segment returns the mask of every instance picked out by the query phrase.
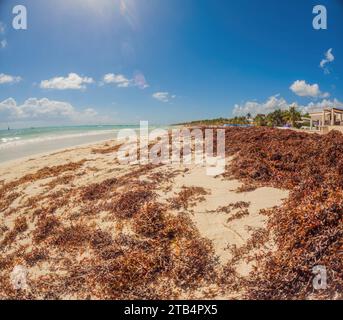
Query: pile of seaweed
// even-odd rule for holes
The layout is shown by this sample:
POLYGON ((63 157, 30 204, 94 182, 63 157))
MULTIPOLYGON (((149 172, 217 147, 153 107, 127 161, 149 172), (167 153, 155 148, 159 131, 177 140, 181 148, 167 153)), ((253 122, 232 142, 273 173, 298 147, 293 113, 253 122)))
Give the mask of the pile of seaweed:
MULTIPOLYGON (((215 275, 214 270, 217 264, 211 242, 202 237, 190 219, 185 215, 177 215, 169 213, 165 205, 156 201, 156 192, 158 188, 156 181, 141 181, 140 176, 154 176, 154 170, 159 166, 148 165, 138 167, 120 176, 84 186, 68 185, 69 190, 52 191, 26 201, 20 208, 22 217, 16 219, 12 230, 3 230, 0 245, 0 299, 64 299, 68 298, 83 299, 168 299, 180 297, 180 292, 192 291, 206 283, 213 283, 215 275), (44 274, 33 277, 28 271, 28 288, 24 290, 16 290, 11 282, 10 274, 17 265, 39 269, 45 263, 44 274), (112 227, 104 231, 98 223, 101 212, 105 222, 112 227), (17 247, 20 239, 27 239, 26 244, 17 247), (79 212, 74 212, 77 203, 79 212)), ((68 170, 52 167, 15 181, 16 187, 20 187, 20 183, 39 181, 54 172, 57 179, 68 170)), ((182 197, 182 204, 186 206, 188 201, 193 202, 194 191, 182 197)), ((15 213, 5 209, 4 213, 8 219, 15 213)), ((5 195, 11 191, 6 185, 1 192, 5 195)), ((74 166, 69 164, 62 168, 67 169, 74 166)), ((173 177, 173 171, 166 176, 173 177)), ((59 183, 65 183, 62 178, 59 183)))
MULTIPOLYGON (((179 298, 183 292, 193 293, 207 285, 216 284, 225 291, 245 289, 247 299, 267 299, 342 298, 343 286, 342 246, 343 232, 343 135, 337 132, 322 135, 267 128, 226 128, 226 154, 233 157, 224 176, 245 181, 245 191, 261 186, 272 186, 289 190, 291 196, 280 206, 264 211, 268 218, 268 230, 256 230, 246 246, 236 250, 235 261, 245 257, 258 262, 249 279, 237 279, 233 264, 228 266, 221 272, 210 241, 202 237, 187 214, 195 201, 202 201, 207 190, 199 188, 183 188, 179 194, 169 200, 169 206, 157 201, 162 182, 172 182, 178 170, 167 171, 161 176, 156 165, 134 167, 124 174, 113 177, 106 174, 106 180, 81 186, 70 182, 85 170, 85 164, 88 160, 43 169, 12 182, 0 183, 0 211, 3 217, 14 221, 12 228, 0 228, 0 299, 62 299, 66 298, 89 299, 165 299, 179 298), (40 269, 43 263, 45 272, 32 278, 28 272, 28 290, 15 290, 9 276, 16 266, 23 265, 29 269, 40 269), (315 290, 312 283, 314 277, 313 268, 317 266, 324 266, 327 271, 327 290, 315 290), (27 199, 21 195, 28 184, 42 181, 42 193, 27 199), (262 250, 249 256, 259 246, 273 237, 277 249, 268 253, 262 250), (10 205, 17 199, 22 199, 20 206, 13 210, 10 205), (172 209, 181 209, 187 213, 175 215, 172 209), (47 185, 46 178, 55 178, 47 185), (103 224, 111 227, 106 229, 100 229, 103 224)), ((240 212, 232 218, 244 216, 247 203, 239 203, 240 212)), ((106 154, 108 150, 92 150, 106 154)), ((228 213, 236 207, 226 207, 228 213)))
POLYGON ((290 190, 290 197, 281 206, 264 212, 269 216, 268 229, 275 239, 277 250, 266 257, 261 257, 251 280, 247 285, 248 298, 263 299, 343 298, 343 261, 342 256, 343 240, 343 135, 339 132, 333 131, 326 135, 312 134, 292 131, 267 128, 227 128, 226 133, 226 150, 229 155, 234 155, 233 161, 227 171, 226 175, 242 180, 248 185, 267 186, 273 186, 290 190), (327 290, 315 290, 313 286, 314 273, 312 269, 317 266, 325 266, 327 273, 327 290))

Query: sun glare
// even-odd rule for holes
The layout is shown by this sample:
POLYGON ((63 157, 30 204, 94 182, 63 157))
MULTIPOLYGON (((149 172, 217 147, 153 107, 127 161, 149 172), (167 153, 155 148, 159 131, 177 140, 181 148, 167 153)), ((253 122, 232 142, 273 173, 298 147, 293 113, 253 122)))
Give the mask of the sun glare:
POLYGON ((75 1, 79 6, 90 9, 95 12, 105 12, 108 10, 113 10, 116 8, 118 8, 118 1, 122 1, 120 0, 79 0, 75 1))
POLYGON ((138 22, 136 6, 136 0, 75 0, 72 2, 67 1, 68 6, 72 5, 77 7, 83 10, 88 10, 97 15, 104 17, 117 13, 120 14, 133 29, 137 28, 138 22))

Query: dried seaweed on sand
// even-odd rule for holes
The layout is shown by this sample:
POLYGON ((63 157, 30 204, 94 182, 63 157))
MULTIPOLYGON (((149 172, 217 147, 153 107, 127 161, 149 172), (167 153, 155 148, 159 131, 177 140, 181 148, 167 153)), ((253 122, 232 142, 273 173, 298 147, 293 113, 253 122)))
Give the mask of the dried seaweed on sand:
POLYGON ((273 186, 287 189, 291 191, 290 198, 280 207, 274 208, 265 212, 269 217, 268 229, 274 233, 276 242, 277 250, 269 255, 259 257, 259 272, 255 274, 247 288, 249 298, 268 299, 292 299, 310 297, 327 298, 342 297, 343 277, 343 267, 341 258, 343 227, 342 215, 343 211, 343 134, 333 131, 326 135, 309 134, 287 130, 281 130, 265 128, 253 128, 249 129, 226 129, 227 144, 226 149, 229 155, 234 155, 229 174, 248 184, 257 184, 263 186, 273 186), (328 274, 328 290, 314 291, 312 284, 314 275, 312 271, 314 266, 322 265, 326 267, 328 274))
POLYGON ((174 197, 170 200, 170 207, 173 209, 178 209, 176 210, 185 209, 187 210, 190 207, 194 206, 198 201, 203 201, 206 199, 203 197, 209 193, 203 188, 201 187, 193 187, 195 186, 189 187, 183 186, 181 191, 174 197))
POLYGON ((249 215, 249 211, 246 209, 242 210, 240 210, 227 219, 227 223, 229 223, 235 220, 237 220, 249 215))

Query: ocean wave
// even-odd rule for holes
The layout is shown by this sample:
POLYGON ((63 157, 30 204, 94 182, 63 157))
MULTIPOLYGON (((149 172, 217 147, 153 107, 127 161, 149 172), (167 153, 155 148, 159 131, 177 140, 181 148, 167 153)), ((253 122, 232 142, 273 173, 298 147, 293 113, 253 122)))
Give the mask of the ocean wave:
POLYGON ((89 137, 90 136, 107 135, 112 133, 115 134, 118 132, 118 128, 114 130, 110 130, 92 131, 80 133, 61 134, 57 135, 49 135, 31 138, 24 139, 20 137, 2 138, 1 137, 0 150, 26 145, 51 141, 70 139, 75 138, 89 137))
POLYGON ((3 143, 7 143, 20 140, 22 138, 20 137, 12 137, 8 138, 1 138, 1 142, 3 143))

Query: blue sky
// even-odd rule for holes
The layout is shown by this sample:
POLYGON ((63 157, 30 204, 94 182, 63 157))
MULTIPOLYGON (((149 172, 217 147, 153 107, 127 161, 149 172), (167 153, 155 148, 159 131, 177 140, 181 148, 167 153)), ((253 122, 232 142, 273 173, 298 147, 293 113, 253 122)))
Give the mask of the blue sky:
POLYGON ((9 123, 20 126, 84 123, 136 123, 140 120, 148 120, 152 123, 161 124, 205 118, 228 117, 239 114, 265 112, 278 108, 285 108, 294 101, 303 111, 330 105, 339 105, 343 98, 343 81, 341 77, 343 69, 343 0, 302 1, 202 0, 23 0, 19 2, 27 8, 28 30, 13 30, 12 25, 12 8, 19 3, 13 0, 1 0, 0 8, 0 128, 9 123), (316 30, 312 27, 313 7, 318 4, 326 5, 328 13, 328 30, 316 30))

